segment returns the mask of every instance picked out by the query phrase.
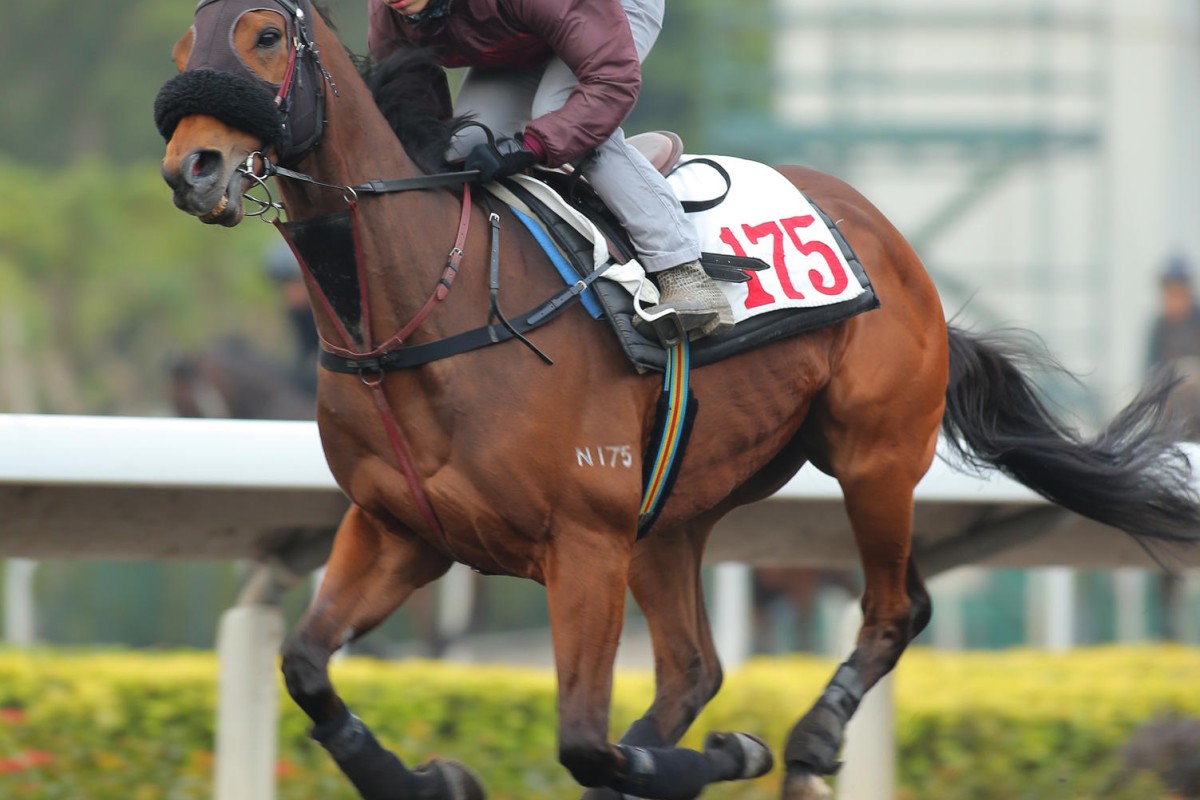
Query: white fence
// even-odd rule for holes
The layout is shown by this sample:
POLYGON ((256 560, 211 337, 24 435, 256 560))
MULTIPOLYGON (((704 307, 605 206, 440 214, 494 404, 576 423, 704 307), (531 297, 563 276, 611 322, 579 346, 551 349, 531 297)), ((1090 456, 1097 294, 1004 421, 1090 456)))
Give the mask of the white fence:
MULTIPOLYGON (((314 423, 15 415, 0 415, 0 558, 106 559, 247 558, 300 573, 321 564, 346 503, 328 472, 314 423)), ((1109 567, 1154 566, 1140 548, 1121 533, 1053 507, 1028 490, 1000 476, 975 477, 955 472, 939 460, 917 489, 914 553, 928 576, 959 565, 1109 567)), ((717 528, 707 555, 717 566, 715 632, 726 666, 736 666, 747 652, 745 615, 749 586, 745 564, 851 566, 859 563, 836 482, 809 467, 770 500, 733 511, 717 528)), ((284 631, 265 570, 221 621, 218 645, 221 661, 216 780, 218 800, 269 800, 273 797, 276 700, 275 658, 284 631)), ((845 757, 853 773, 853 800, 880 800, 893 797, 890 682, 885 681, 869 695, 849 732, 845 757)), ((1069 613, 1069 601, 1047 611, 1049 615, 1069 613)))

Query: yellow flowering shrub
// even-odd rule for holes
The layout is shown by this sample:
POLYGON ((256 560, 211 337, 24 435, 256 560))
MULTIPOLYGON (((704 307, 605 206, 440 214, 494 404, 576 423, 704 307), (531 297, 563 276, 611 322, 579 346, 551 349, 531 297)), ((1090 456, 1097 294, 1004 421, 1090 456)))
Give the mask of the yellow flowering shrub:
MULTIPOLYGON (((1200 715, 1200 650, 1181 647, 1091 648, 1060 656, 1022 650, 952 654, 915 650, 903 657, 895 683, 900 800, 1144 799, 1164 796, 1146 776, 1114 789, 1121 745, 1138 725, 1164 714, 1200 715)), ((197 800, 210 797, 217 665, 212 654, 97 653, 0 651, 0 798, 116 800, 197 800)), ((334 682, 351 707, 410 765, 438 755, 463 760, 481 774, 492 798, 531 800, 576 796, 579 790, 556 761, 555 681, 552 671, 414 661, 390 663, 350 657, 333 665, 334 682)), ((722 691, 698 721, 684 743, 697 747, 707 730, 744 730, 760 734, 779 751, 790 727, 817 696, 834 670, 832 661, 800 656, 754 660, 727 678, 722 691)), ((354 792, 322 750, 307 738, 307 720, 282 692, 278 775, 280 800, 316 797, 355 800, 354 792)), ((642 671, 617 673, 612 714, 614 737, 647 707, 653 693, 653 676, 642 671)), ((778 796, 779 770, 751 784, 714 786, 704 796, 728 800, 764 800, 778 796)))

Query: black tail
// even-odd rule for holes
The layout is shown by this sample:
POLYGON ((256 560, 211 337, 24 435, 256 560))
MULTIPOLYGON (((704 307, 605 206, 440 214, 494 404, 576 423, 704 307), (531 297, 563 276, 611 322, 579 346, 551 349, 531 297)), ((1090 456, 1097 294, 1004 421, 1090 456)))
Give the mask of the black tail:
POLYGON ((1169 376, 1147 387, 1104 431, 1089 441, 1060 421, 1041 399, 1019 365, 1046 360, 1023 342, 992 336, 977 335, 949 327, 950 371, 943 428, 948 443, 970 467, 992 466, 1062 507, 1131 534, 1145 545, 1149 541, 1200 542, 1200 499, 1193 484, 1191 466, 1165 422, 1164 405, 1175 380, 1169 376))

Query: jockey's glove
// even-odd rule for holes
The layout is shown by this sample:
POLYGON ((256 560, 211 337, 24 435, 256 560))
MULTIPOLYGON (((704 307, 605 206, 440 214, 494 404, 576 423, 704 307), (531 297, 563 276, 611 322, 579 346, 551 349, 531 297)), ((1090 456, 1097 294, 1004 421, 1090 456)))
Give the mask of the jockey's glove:
POLYGON ((480 176, 476 180, 481 183, 485 183, 526 170, 539 161, 537 155, 523 144, 512 138, 500 138, 494 144, 484 143, 475 146, 467 155, 464 166, 466 170, 479 170, 480 176))

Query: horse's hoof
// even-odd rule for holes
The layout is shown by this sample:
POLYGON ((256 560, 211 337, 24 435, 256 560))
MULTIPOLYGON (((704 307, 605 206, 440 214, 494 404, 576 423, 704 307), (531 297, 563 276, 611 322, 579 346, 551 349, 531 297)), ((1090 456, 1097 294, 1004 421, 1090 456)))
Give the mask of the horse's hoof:
POLYGON ((704 744, 704 752, 711 755, 718 751, 728 755, 737 766, 731 775, 722 776, 722 780, 743 780, 761 777, 772 769, 774 761, 770 748, 763 740, 750 734, 734 732, 711 732, 706 737, 704 744))
POLYGON ((433 760, 414 768, 414 773, 426 775, 432 779, 433 791, 421 792, 423 798, 427 796, 439 800, 486 800, 486 793, 481 782, 474 772, 460 762, 447 760, 433 760))
POLYGON ((819 776, 810 772, 790 769, 783 783, 782 800, 832 800, 834 796, 831 787, 819 776))

